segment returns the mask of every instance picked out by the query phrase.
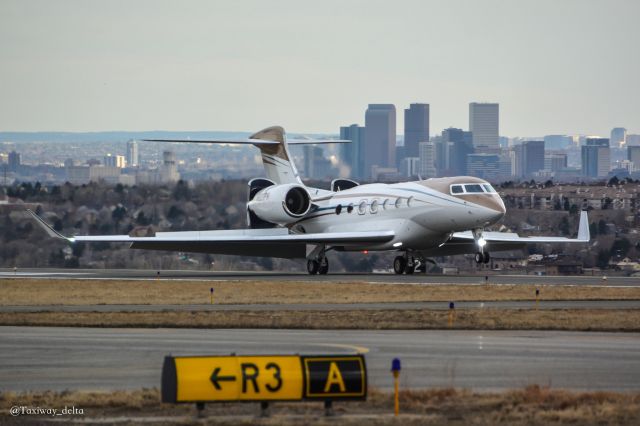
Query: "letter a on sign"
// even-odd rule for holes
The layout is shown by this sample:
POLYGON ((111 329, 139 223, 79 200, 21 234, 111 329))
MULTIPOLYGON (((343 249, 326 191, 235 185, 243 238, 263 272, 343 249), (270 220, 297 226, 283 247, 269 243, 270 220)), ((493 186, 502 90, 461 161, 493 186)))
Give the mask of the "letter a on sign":
POLYGON ((340 392, 345 392, 346 390, 345 384, 341 373, 336 363, 331 361, 330 365, 326 383, 324 388, 324 392, 330 392, 333 385, 338 384, 340 392))

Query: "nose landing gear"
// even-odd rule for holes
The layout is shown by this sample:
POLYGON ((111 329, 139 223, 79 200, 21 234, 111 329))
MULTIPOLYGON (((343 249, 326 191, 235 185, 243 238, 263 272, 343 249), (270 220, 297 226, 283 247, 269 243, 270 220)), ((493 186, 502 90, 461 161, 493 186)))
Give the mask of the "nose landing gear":
POLYGON ((489 263, 490 259, 490 255, 489 252, 477 252, 475 255, 475 260, 477 264, 481 264, 482 263, 486 264, 489 263))
POLYGON ((485 264, 489 263, 490 259, 490 255, 488 251, 485 251, 486 241, 483 236, 483 229, 477 229, 472 231, 474 236, 475 241, 479 251, 475 255, 475 260, 477 264, 485 263, 485 264))

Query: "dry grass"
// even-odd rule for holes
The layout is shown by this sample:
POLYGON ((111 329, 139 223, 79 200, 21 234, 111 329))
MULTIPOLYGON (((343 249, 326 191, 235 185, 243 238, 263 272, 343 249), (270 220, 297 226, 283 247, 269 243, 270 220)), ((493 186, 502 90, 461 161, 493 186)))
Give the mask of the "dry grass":
MULTIPOLYGON (((367 401, 335 403, 336 417, 324 418, 321 403, 276 403, 271 407, 272 417, 267 419, 255 418, 258 411, 257 404, 210 404, 206 406, 207 424, 282 424, 286 425, 317 424, 430 425, 434 424, 517 425, 543 424, 548 425, 576 424, 583 425, 609 424, 630 425, 640 424, 640 393, 590 392, 573 392, 546 388, 534 385, 523 389, 494 393, 476 393, 468 390, 450 389, 404 390, 400 393, 401 417, 397 419, 391 416, 393 409, 393 394, 371 389, 367 401)), ((156 419, 156 424, 187 424, 196 423, 194 405, 170 405, 160 403, 159 391, 155 388, 135 391, 97 392, 72 392, 0 393, 0 408, 4 422, 27 420, 23 418, 12 419, 6 415, 7 409, 13 405, 22 406, 57 407, 72 406, 83 408, 85 414, 81 420, 130 417, 130 424, 143 417, 156 419)))
MULTIPOLYGON (((104 304, 208 304, 210 296, 210 287, 214 288, 215 301, 222 304, 289 303, 368 303, 383 302, 464 301, 531 300, 535 298, 535 285, 449 285, 375 284, 359 282, 257 281, 214 281, 160 280, 156 281, 116 280, 0 279, 0 305, 81 305, 104 304)), ((640 300, 640 287, 596 287, 551 285, 539 287, 542 300, 640 300)))
MULTIPOLYGON (((411 310, 294 311, 177 311, 155 312, 56 312, 0 313, 0 326, 57 326, 80 327, 209 328, 315 329, 448 329, 448 311, 415 309, 411 310)), ((457 311, 453 329, 508 330, 565 330, 588 331, 618 331, 635 332, 640 331, 640 309, 613 310, 605 309, 565 309, 551 310, 515 309, 466 309, 457 311)))

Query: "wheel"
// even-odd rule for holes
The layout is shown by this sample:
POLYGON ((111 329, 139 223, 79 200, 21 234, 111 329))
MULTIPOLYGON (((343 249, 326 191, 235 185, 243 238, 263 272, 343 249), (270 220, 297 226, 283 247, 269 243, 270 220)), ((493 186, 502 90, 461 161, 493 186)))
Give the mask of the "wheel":
POLYGON ((413 274, 415 271, 416 267, 416 263, 414 259, 415 258, 410 258, 411 262, 406 264, 405 269, 405 273, 409 275, 413 274))
POLYGON ((484 257, 483 253, 477 252, 475 255, 475 262, 478 264, 483 263, 484 259, 484 257))
POLYGON ((483 257, 483 261, 486 265, 487 264, 490 262, 490 256, 489 252, 485 252, 483 257))
POLYGON ((327 258, 325 256, 320 262, 319 266, 318 273, 322 275, 326 275, 328 273, 329 267, 329 263, 327 258))
POLYGON ((402 256, 397 256, 394 260, 393 266, 395 274, 401 274, 405 272, 406 262, 405 258, 402 256))
POLYGON ((320 266, 318 262, 314 260, 308 260, 307 263, 307 270, 309 274, 313 275, 317 274, 319 270, 319 266, 320 266))

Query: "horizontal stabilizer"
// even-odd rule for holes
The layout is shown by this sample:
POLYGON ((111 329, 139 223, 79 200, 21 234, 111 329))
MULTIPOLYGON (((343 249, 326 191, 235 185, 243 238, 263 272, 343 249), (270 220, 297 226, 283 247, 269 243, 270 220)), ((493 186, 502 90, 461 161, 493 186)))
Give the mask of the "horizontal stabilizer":
POLYGON ((280 142, 274 141, 257 139, 249 138, 243 139, 217 139, 213 140, 191 139, 143 139, 143 141, 156 142, 181 143, 187 143, 210 144, 241 144, 264 145, 278 145, 280 142))

